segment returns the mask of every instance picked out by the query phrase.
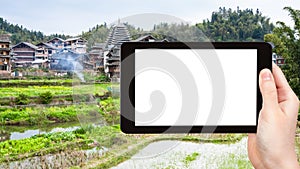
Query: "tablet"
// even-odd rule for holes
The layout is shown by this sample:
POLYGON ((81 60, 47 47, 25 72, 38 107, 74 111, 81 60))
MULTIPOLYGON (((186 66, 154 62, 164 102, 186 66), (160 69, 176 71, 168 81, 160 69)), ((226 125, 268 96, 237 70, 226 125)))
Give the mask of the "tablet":
POLYGON ((125 133, 255 133, 257 129, 258 119, 259 113, 262 106, 262 97, 259 88, 258 80, 259 72, 265 68, 272 70, 272 47, 268 43, 260 42, 190 42, 186 43, 182 42, 127 42, 122 44, 121 50, 121 130, 125 133))

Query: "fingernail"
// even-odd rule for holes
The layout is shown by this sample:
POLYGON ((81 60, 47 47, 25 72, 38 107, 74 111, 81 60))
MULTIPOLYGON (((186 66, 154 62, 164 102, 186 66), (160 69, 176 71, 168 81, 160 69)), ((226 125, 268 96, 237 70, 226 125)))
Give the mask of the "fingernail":
POLYGON ((272 73, 268 70, 264 70, 266 71, 263 71, 261 76, 263 81, 268 81, 272 79, 271 74, 272 73))

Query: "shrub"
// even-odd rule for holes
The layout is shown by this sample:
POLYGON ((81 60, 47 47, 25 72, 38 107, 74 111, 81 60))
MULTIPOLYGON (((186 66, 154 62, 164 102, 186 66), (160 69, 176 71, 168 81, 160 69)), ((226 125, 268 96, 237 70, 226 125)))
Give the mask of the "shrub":
POLYGON ((98 81, 103 82, 110 82, 110 78, 108 76, 104 75, 101 75, 95 79, 98 81))
POLYGON ((53 98, 53 94, 49 91, 41 93, 39 95, 40 102, 43 104, 47 104, 51 103, 51 102, 53 98))
POLYGON ((15 104, 18 105, 27 105, 29 102, 29 96, 22 93, 21 93, 16 97, 15 102, 15 104))
POLYGON ((114 125, 115 124, 119 124, 120 118, 120 112, 119 114, 120 106, 120 100, 118 99, 114 99, 110 97, 105 100, 100 101, 100 110, 101 114, 107 123, 110 124, 114 125))

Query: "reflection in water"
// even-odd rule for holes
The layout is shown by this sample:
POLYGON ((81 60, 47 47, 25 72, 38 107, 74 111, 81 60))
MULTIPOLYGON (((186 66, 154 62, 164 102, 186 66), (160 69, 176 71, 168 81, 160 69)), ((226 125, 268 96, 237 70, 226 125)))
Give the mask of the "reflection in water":
POLYGON ((8 139, 13 140, 18 140, 31 137, 36 135, 50 133, 60 132, 64 132, 73 131, 81 127, 77 126, 74 126, 74 127, 63 128, 59 127, 57 128, 53 128, 50 132, 46 132, 39 129, 33 130, 26 130, 26 131, 21 133, 19 132, 12 132, 10 138, 8 139))

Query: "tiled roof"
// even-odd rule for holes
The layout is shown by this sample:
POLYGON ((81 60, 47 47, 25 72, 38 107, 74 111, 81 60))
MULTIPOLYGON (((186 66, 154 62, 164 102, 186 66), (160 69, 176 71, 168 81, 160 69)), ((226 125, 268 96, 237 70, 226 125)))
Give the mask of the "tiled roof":
POLYGON ((147 38, 153 39, 156 40, 156 38, 155 38, 151 35, 146 35, 142 36, 132 41, 137 42, 138 42, 143 40, 147 38))
POLYGON ((109 35, 106 42, 106 46, 104 47, 109 48, 110 46, 121 45, 123 43, 131 40, 129 32, 125 25, 121 23, 117 23, 119 24, 113 26, 110 31, 109 35))
POLYGON ((71 41, 80 39, 84 41, 86 41, 86 40, 80 37, 75 37, 73 38, 69 38, 64 41, 71 41))
POLYGON ((42 42, 40 43, 35 46, 39 46, 43 45, 47 47, 47 48, 56 49, 57 49, 57 48, 48 43, 42 42))
POLYGON ((47 43, 56 39, 57 39, 63 42, 66 41, 64 39, 57 37, 56 37, 48 41, 47 42, 47 43))
POLYGON ((38 47, 30 43, 26 42, 21 42, 12 47, 13 48, 14 48, 20 45, 21 44, 26 44, 24 45, 31 47, 29 48, 37 49, 38 47))

